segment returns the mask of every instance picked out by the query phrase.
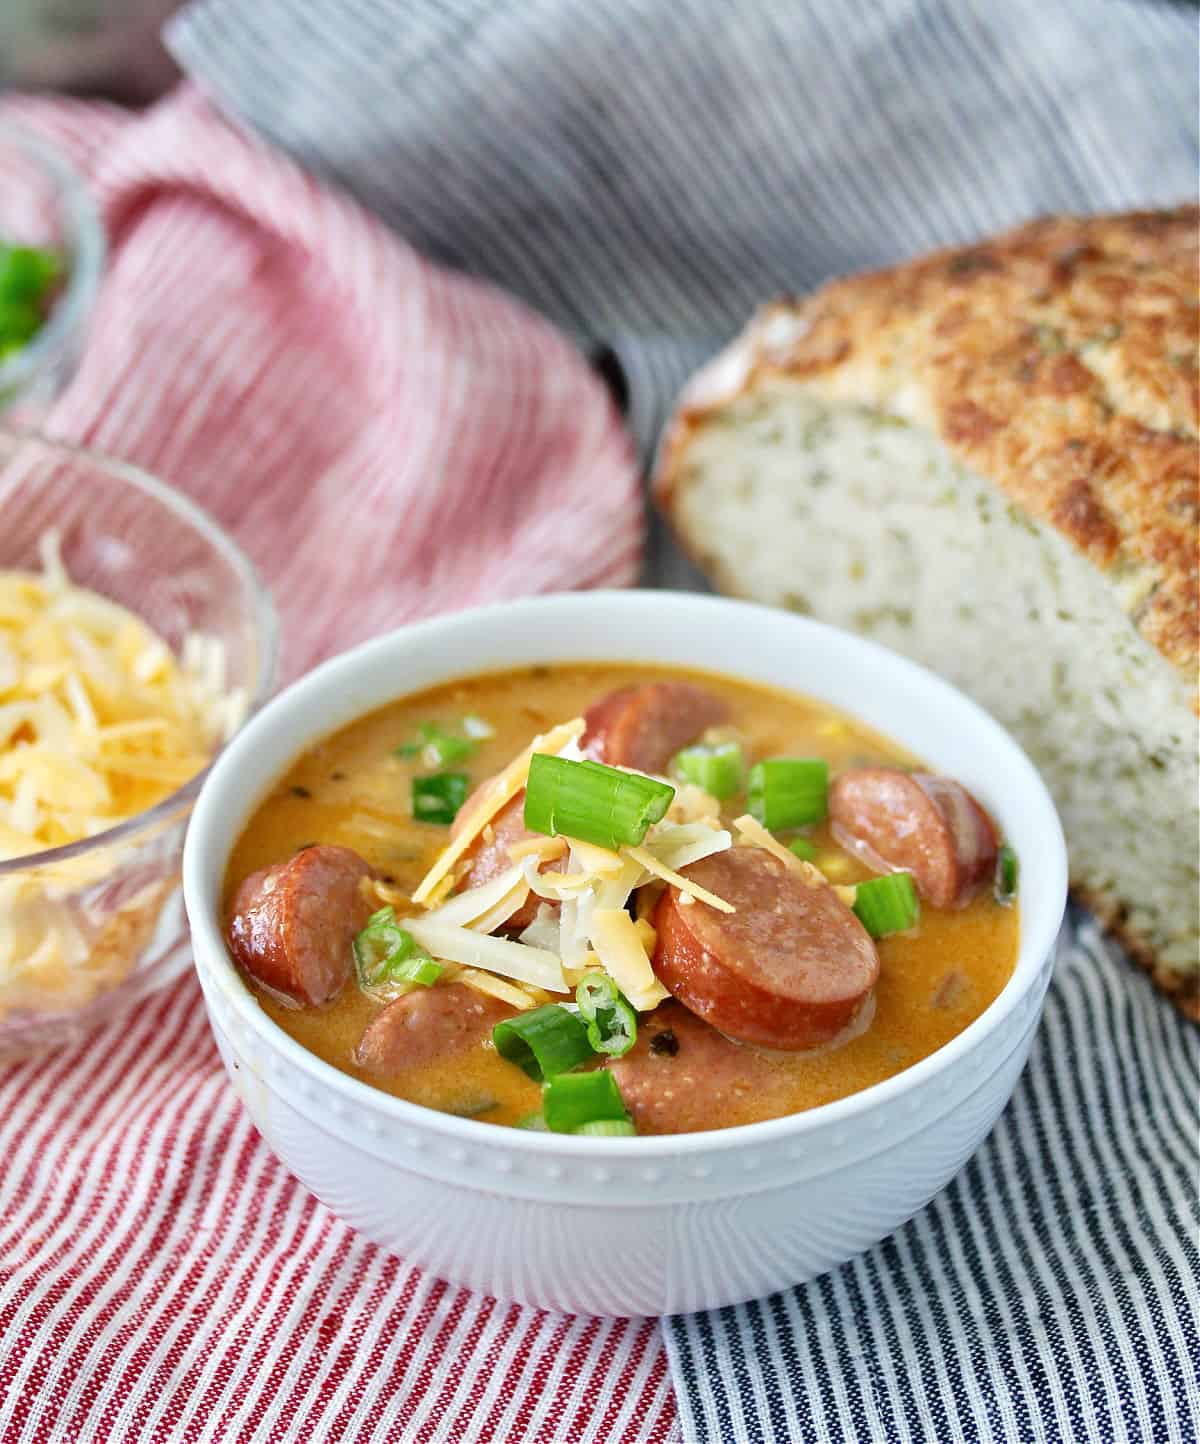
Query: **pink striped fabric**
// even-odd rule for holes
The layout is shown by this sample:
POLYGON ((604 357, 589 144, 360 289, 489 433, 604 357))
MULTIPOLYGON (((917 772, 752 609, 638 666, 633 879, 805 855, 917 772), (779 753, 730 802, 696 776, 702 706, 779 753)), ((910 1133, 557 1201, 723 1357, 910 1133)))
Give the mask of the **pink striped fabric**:
MULTIPOLYGON (((292 676, 332 650, 414 616, 529 591, 631 582, 641 531, 636 469, 616 415, 576 353, 546 325, 486 286, 436 270, 349 203, 233 130, 186 88, 142 118, 83 104, 21 99, 0 108, 61 143, 94 180, 115 248, 83 368, 48 420, 49 429, 144 464, 194 495, 234 531, 270 581, 284 617, 286 671, 292 676)), ((480 1297, 426 1276, 361 1241, 309 1195, 266 1151, 226 1084, 193 981, 186 979, 73 1050, 0 1070, 0 1440, 17 1441, 401 1440, 406 1441, 661 1441, 673 1435, 676 1417, 661 1339, 654 1324, 561 1317, 480 1297)))

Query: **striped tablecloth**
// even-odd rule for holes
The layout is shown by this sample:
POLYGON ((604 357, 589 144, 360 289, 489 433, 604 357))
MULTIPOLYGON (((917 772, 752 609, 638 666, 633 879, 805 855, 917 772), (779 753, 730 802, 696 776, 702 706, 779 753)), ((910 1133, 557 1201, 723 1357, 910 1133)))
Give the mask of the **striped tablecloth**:
MULTIPOLYGON (((293 676, 330 651, 412 617, 510 594, 630 582, 638 564, 642 514, 632 450, 603 387, 553 328, 484 284, 434 269, 360 210, 233 130, 187 87, 142 118, 68 102, 8 101, 0 113, 58 140, 92 176, 110 228, 113 254, 84 367, 47 422, 49 429, 147 466, 198 498, 238 536, 270 582, 283 615, 285 670, 293 676)), ((190 977, 72 1050, 0 1069, 0 1434, 4 1444, 169 1444, 236 1440, 597 1441, 668 1438, 674 1415, 663 1341, 657 1325, 560 1317, 471 1295, 382 1255, 330 1215, 273 1159, 229 1089, 190 977)))
MULTIPOLYGON (((168 34, 177 59, 232 116, 346 187, 424 251, 501 282, 592 348, 612 352, 625 376, 632 429, 647 452, 682 379, 768 296, 1007 227, 1036 213, 1168 205, 1195 196, 1200 161, 1196 7, 1155 0, 695 0, 338 0, 195 0, 168 34)), ((703 1444, 749 1441, 1194 1441, 1200 1434, 1197 1033, 1085 928, 1063 956, 1028 1072, 988 1146, 934 1206, 862 1260, 811 1286, 751 1307, 666 1324, 682 1437, 703 1444)), ((646 579, 656 584, 697 580, 654 528, 646 579)))
MULTIPOLYGON (((734 1310, 653 1325, 556 1318, 464 1295, 360 1244, 276 1166, 225 1091, 192 985, 185 982, 81 1051, 0 1074, 0 1439, 22 1440, 322 1439, 573 1444, 577 1441, 887 1441, 1192 1440, 1197 1437, 1196 1052, 1194 1031, 1084 927, 1062 958, 1030 1067, 995 1134, 957 1182, 918 1218, 860 1260, 805 1288, 734 1310)), ((1153 4, 884 0, 849 5, 575 0, 206 0, 171 32, 176 54, 225 109, 367 203, 423 250, 503 282, 588 347, 611 346, 624 367, 638 439, 647 445, 677 380, 766 293, 1003 225, 1035 210, 1172 201, 1195 184, 1194 20, 1185 9, 1153 4)), ((371 519, 425 517, 461 471, 430 428, 414 460, 389 425, 335 428, 326 406, 274 403, 246 433, 227 424, 239 398, 275 387, 238 373, 229 295, 251 297, 265 274, 347 311, 327 256, 362 280, 390 248, 356 213, 231 137, 187 94, 148 118, 144 143, 112 113, 55 113, 97 167, 129 238, 174 216, 236 254, 230 268, 171 270, 134 335, 120 333, 154 253, 147 246, 75 392, 58 410, 57 425, 163 469, 218 507, 266 567, 273 543, 253 521, 255 462, 270 461, 273 489, 302 474, 344 523, 345 495, 376 487, 371 519), (138 375, 188 376, 196 401, 157 427, 138 375), (267 261, 236 223, 247 197, 290 220, 267 261), (301 226, 290 207, 301 196, 324 220, 301 226)), ((519 353, 554 442, 527 474, 519 434, 506 432, 496 491, 512 490, 514 543, 477 586, 462 577, 385 577, 394 592, 352 623, 364 631, 474 595, 631 575, 638 524, 632 473, 611 417, 568 350, 486 292, 462 292, 403 253, 413 287, 447 287, 426 337, 453 315, 456 339, 481 363, 480 297, 529 344, 494 352, 490 382, 511 409, 506 362, 519 353), (547 547, 539 516, 562 532, 560 507, 594 506, 569 558, 547 547), (562 486, 563 447, 584 420, 595 427, 562 486)), ((263 335, 292 338, 278 365, 340 405, 366 394, 376 418, 390 393, 369 366, 344 393, 333 384, 385 315, 358 292, 347 321, 357 338, 330 366, 292 303, 250 312, 263 335)), ((273 571, 290 625, 291 672, 336 638, 309 634, 311 591, 273 571)), ((661 554, 650 580, 682 574, 661 554)))

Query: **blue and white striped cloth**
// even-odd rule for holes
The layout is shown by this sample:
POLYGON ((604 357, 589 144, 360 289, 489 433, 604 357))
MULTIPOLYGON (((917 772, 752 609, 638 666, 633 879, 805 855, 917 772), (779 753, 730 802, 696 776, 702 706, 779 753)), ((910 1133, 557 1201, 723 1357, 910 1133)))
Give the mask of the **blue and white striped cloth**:
MULTIPOLYGON (((587 348, 619 362, 635 434, 649 448, 681 381, 769 295, 1005 227, 1038 212, 1170 204, 1195 194, 1198 162, 1197 17, 1188 7, 1142 0, 428 0, 198 0, 169 29, 170 45, 185 68, 230 114, 350 190, 428 254, 494 279, 554 319, 587 348)), ((993 1136, 956 1182, 911 1223, 862 1258, 812 1284, 755 1304, 666 1322, 684 1441, 1193 1441, 1200 1437, 1200 1257, 1197 1250, 1197 1033, 1078 918, 1025 1077, 993 1136)), ((659 534, 646 580, 676 584, 691 577, 659 534)))

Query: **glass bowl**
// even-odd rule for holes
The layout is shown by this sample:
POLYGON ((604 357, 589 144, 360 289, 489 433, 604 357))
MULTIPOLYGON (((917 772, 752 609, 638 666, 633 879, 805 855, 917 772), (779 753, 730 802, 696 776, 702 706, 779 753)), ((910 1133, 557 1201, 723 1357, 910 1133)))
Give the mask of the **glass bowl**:
MULTIPOLYGON (((135 467, 35 436, 0 430, 0 569, 40 571, 40 539, 53 527, 70 578, 141 616, 177 653, 191 634, 217 640, 224 654, 224 690, 244 698, 244 718, 259 707, 275 684, 278 634, 274 607, 250 563, 230 538, 194 503, 135 467)), ((110 829, 69 845, 0 860, 0 1059, 68 1042, 179 975, 190 963, 190 950, 179 882, 183 836, 207 768, 158 804, 110 829), (49 961, 44 945, 54 929, 49 961)))
POLYGON ((106 249, 104 227, 82 177, 54 146, 6 122, 0 125, 0 240, 57 249, 66 259, 65 279, 44 325, 25 347, 0 359, 0 414, 20 405, 22 419, 27 421, 61 392, 77 363, 102 274, 106 249))

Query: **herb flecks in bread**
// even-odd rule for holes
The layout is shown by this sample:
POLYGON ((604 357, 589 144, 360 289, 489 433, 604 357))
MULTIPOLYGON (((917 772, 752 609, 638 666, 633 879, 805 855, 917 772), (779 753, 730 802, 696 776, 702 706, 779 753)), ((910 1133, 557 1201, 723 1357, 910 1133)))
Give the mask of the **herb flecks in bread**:
POLYGON ((768 306, 743 337, 689 386, 659 460, 657 492, 685 545, 726 590, 792 607, 870 633, 953 678, 1017 732, 1051 783, 1068 831, 1075 883, 1166 987, 1195 1010, 1199 956, 1196 688, 1199 619, 1197 587, 1197 210, 1039 221, 997 239, 829 285, 805 302, 768 306))

